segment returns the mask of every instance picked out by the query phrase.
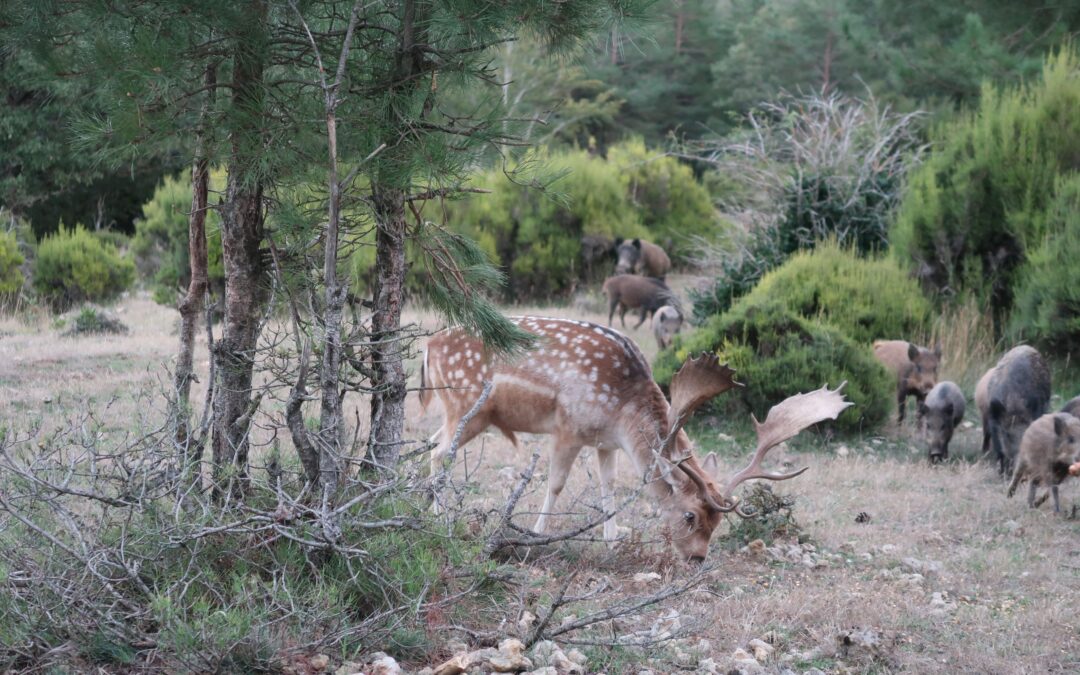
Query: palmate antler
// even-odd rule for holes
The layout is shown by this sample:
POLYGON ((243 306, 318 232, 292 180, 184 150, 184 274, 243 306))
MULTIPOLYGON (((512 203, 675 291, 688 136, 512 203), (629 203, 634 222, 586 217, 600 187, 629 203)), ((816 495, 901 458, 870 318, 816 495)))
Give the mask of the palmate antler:
MULTIPOLYGON (((662 451, 662 457, 670 457, 676 446, 678 434, 684 424, 700 406, 716 396, 734 387, 744 386, 734 380, 735 371, 726 364, 720 364, 715 353, 703 353, 700 357, 688 359, 672 379, 670 387, 671 395, 671 404, 668 433, 662 451)), ((735 505, 717 503, 703 477, 683 463, 690 455, 674 462, 698 488, 709 507, 717 511, 730 511, 735 505)))
POLYGON ((735 489, 743 482, 750 479, 787 480, 802 474, 808 467, 786 474, 772 474, 761 470, 761 462, 770 449, 795 436, 804 429, 818 422, 828 419, 836 419, 839 414, 853 403, 844 399, 840 392, 845 385, 846 381, 832 391, 825 387, 808 393, 792 396, 771 408, 763 424, 753 419, 758 438, 757 448, 749 464, 730 478, 722 494, 725 504, 732 506, 727 511, 733 510, 742 517, 749 517, 753 514, 738 507, 738 501, 733 495, 735 489))

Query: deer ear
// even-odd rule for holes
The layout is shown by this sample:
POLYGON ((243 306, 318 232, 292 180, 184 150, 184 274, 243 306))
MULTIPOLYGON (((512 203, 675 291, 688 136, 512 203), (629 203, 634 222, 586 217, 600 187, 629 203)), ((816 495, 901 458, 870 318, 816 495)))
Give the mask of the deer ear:
POLYGON ((703 460, 701 464, 704 470, 710 474, 714 478, 717 476, 719 467, 718 455, 714 452, 710 452, 703 460))
POLYGON ((658 457, 657 473, 672 490, 676 492, 682 490, 685 482, 682 471, 672 462, 662 457, 658 457))

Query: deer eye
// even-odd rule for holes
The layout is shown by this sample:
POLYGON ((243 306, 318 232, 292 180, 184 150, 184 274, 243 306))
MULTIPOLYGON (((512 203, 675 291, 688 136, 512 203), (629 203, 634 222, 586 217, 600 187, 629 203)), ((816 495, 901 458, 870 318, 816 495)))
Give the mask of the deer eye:
POLYGON ((696 517, 693 512, 685 512, 683 516, 685 522, 689 523, 693 523, 696 517))

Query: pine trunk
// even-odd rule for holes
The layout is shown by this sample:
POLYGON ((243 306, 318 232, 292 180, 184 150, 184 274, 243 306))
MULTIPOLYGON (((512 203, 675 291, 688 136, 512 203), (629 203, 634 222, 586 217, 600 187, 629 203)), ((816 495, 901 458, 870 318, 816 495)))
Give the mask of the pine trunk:
MULTIPOLYGON (((226 197, 222 210, 222 253, 225 272, 225 313, 222 339, 215 346, 216 369, 218 376, 214 406, 213 458, 215 474, 214 495, 220 500, 227 485, 231 497, 242 499, 247 490, 249 435, 250 424, 258 405, 258 399, 252 400, 253 370, 264 294, 260 287, 263 270, 261 247, 263 236, 263 186, 260 179, 252 175, 263 147, 258 126, 263 116, 264 52, 242 37, 235 49, 232 86, 233 103, 230 153, 226 197)), ((253 20, 264 23, 267 9, 263 2, 252 3, 253 20)))
POLYGON ((400 330, 400 324, 406 266, 405 261, 406 222, 405 217, 405 193, 399 189, 386 189, 374 188, 373 192, 377 228, 375 273, 372 321, 372 368, 375 373, 367 461, 370 466, 378 471, 392 471, 396 466, 403 440, 406 386, 403 358, 404 347, 400 330))

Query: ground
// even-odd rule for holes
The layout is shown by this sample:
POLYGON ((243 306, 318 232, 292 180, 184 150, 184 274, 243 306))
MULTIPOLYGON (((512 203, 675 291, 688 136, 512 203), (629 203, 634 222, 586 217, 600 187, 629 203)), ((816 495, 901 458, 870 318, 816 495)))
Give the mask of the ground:
MULTIPOLYGON (((761 658, 769 671, 882 672, 1077 672, 1080 668, 1080 523, 1070 512, 1080 500, 1077 480, 1062 485, 1063 514, 1027 508, 1021 495, 1007 500, 1004 483, 989 463, 977 460, 981 433, 976 415, 969 409, 967 426, 953 442, 953 462, 931 467, 911 425, 885 430, 881 435, 830 440, 815 434, 779 452, 775 461, 811 467, 802 477, 776 486, 776 493, 795 496, 794 514, 803 535, 745 546, 730 535, 730 524, 721 524, 709 558, 719 566, 698 589, 615 624, 623 630, 680 628, 686 635, 644 650, 588 648, 590 671, 635 672, 639 669, 668 672, 708 667, 707 659, 728 668, 738 647, 752 654, 751 639, 765 639, 775 650, 761 658)), ((122 336, 67 338, 51 320, 0 319, 0 419, 21 422, 56 420, 90 408, 116 434, 159 423, 163 404, 154 395, 169 379, 165 372, 175 352, 177 312, 133 296, 114 308, 132 331, 122 336)), ((626 539, 612 551, 601 543, 578 543, 532 563, 549 593, 567 567, 595 569, 575 582, 586 588, 606 582, 616 595, 646 594, 693 572, 670 559, 646 504, 638 504, 619 516, 626 539), (657 572, 660 579, 635 578, 635 574, 657 572)), ((547 439, 526 436, 518 450, 498 433, 485 433, 464 449, 456 476, 472 502, 487 506, 502 504, 533 449, 547 439)), ((691 430, 701 448, 719 450, 727 471, 735 470, 751 451, 745 421, 700 420, 691 430)), ((597 503, 595 457, 586 450, 560 502, 555 528, 582 517, 597 503)), ((560 308, 512 308, 511 313, 539 313, 602 321, 607 317, 598 298, 586 298, 560 308)), ((437 405, 424 412, 413 393, 408 400, 411 436, 424 439, 440 425, 437 405)), ((543 498, 541 473, 519 506, 521 512, 535 511, 543 498)), ((647 326, 626 332, 650 355, 656 350, 647 326)), ((623 495, 636 485, 630 462, 623 457, 618 475, 623 495)), ((411 317, 434 330, 438 320, 422 311, 411 317)), ((198 367, 205 380, 206 344, 199 344, 198 367)), ((270 401, 268 414, 280 414, 280 401, 270 401)), ((417 360, 410 365, 415 384, 417 360)))

